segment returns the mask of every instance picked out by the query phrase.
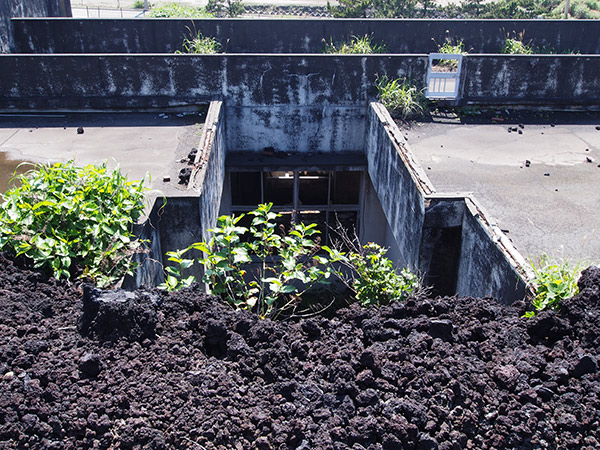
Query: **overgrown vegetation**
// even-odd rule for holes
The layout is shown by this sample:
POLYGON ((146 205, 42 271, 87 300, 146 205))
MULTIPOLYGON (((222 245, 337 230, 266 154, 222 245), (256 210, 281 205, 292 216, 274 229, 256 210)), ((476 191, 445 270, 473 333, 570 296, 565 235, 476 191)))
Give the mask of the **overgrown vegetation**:
POLYGON ((202 8, 185 6, 175 3, 171 3, 159 6, 153 7, 146 16, 152 18, 201 18, 212 17, 211 14, 202 8))
MULTIPOLYGON (((493 19, 525 19, 548 18, 564 18, 565 0, 498 0, 494 1, 478 0, 465 0, 458 2, 451 2, 445 6, 440 6, 429 0, 419 2, 412 0, 339 0, 337 6, 328 5, 328 9, 335 17, 378 18, 455 18, 468 19, 472 18, 493 19)), ((596 0, 570 0, 569 17, 584 19, 600 19, 600 2, 596 0)))
POLYGON ((207 54, 215 54, 220 52, 222 48, 221 44, 213 37, 204 36, 201 32, 198 32, 196 36, 189 38, 185 38, 182 44, 182 50, 175 53, 207 54))
POLYGON ((535 298, 531 301, 535 311, 528 311, 524 317, 533 317, 536 311, 551 309, 557 309, 561 301, 572 297, 578 294, 578 288, 577 283, 581 271, 579 265, 572 267, 567 261, 559 262, 553 262, 546 255, 542 256, 537 264, 531 263, 534 273, 534 277, 532 283, 535 293, 535 298))
POLYGON ((161 287, 172 291, 187 286, 195 281, 193 276, 184 277, 184 272, 195 263, 194 259, 185 259, 185 254, 193 249, 201 251, 205 255, 197 260, 204 266, 203 280, 209 288, 209 292, 220 297, 235 308, 255 311, 260 317, 275 317, 284 311, 296 308, 307 294, 313 292, 315 288, 331 286, 332 281, 340 280, 353 291, 356 299, 363 305, 382 305, 394 300, 404 299, 419 287, 419 279, 406 270, 398 274, 389 259, 385 257, 386 250, 376 244, 370 243, 349 253, 319 245, 319 232, 314 224, 293 224, 286 234, 276 224, 280 215, 271 211, 272 204, 263 204, 249 214, 253 216, 250 228, 239 225, 245 215, 220 217, 216 228, 209 230, 213 235, 209 242, 194 243, 185 249, 168 253, 169 259, 175 266, 166 267, 166 281, 161 287))
POLYGON ((117 169, 112 171, 104 164, 96 166, 77 167, 71 162, 37 166, 17 178, 17 185, 2 195, 3 202, 0 206, 0 250, 30 259, 36 268, 48 270, 58 279, 79 277, 92 279, 101 287, 112 285, 133 270, 132 254, 142 251, 140 242, 132 235, 132 225, 140 216, 144 208, 144 192, 143 181, 131 182, 117 169))
POLYGON ((351 36, 350 42, 334 43, 331 39, 329 43, 324 40, 325 44, 324 53, 333 54, 366 54, 385 53, 387 50, 384 43, 377 44, 372 42, 372 37, 368 35, 362 36, 351 36))
POLYGON ((424 94, 424 89, 419 89, 406 79, 395 79, 391 80, 385 75, 377 80, 376 84, 379 99, 384 106, 389 110, 392 115, 405 119, 422 115, 427 111, 427 101, 424 94))

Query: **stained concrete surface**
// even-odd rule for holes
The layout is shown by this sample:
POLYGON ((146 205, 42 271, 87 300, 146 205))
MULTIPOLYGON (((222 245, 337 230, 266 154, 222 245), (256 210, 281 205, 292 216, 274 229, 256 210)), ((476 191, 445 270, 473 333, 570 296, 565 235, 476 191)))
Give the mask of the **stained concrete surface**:
POLYGON ((500 227, 525 257, 535 258, 544 253, 554 257, 583 262, 600 262, 600 131, 594 128, 600 124, 600 114, 590 113, 559 115, 546 114, 534 115, 527 121, 527 113, 503 112, 497 116, 504 122, 495 123, 489 118, 472 124, 446 117, 434 117, 432 121, 417 123, 402 127, 411 147, 438 192, 472 192, 500 227), (522 131, 508 132, 508 127, 522 131))
POLYGON ((98 164, 104 161, 112 168, 118 164, 131 181, 149 177, 149 187, 154 190, 149 196, 165 195, 170 196, 188 195, 185 186, 179 184, 178 171, 188 165, 180 161, 186 157, 192 148, 198 146, 206 110, 184 113, 111 113, 16 115, 0 114, 0 192, 4 191, 16 165, 23 161, 40 163, 73 160, 77 165, 98 164), (163 182, 163 176, 170 176, 170 182, 163 182), (83 135, 76 132, 79 127, 83 127, 83 135))

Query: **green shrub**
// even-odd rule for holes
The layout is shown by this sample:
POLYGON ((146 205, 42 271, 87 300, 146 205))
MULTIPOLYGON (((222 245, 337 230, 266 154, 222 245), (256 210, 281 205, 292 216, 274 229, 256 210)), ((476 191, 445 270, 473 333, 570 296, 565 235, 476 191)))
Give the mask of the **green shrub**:
POLYGON ((145 5, 144 0, 136 0, 135 2, 134 0, 133 7, 135 9, 144 9, 145 5))
POLYGON ((324 39, 325 45, 323 52, 329 54, 366 54, 385 53, 387 50, 385 44, 373 44, 371 36, 365 35, 361 37, 355 36, 351 36, 350 42, 345 42, 334 44, 331 40, 328 44, 324 39))
POLYGON ((40 165, 18 177, 18 185, 2 195, 3 202, 0 206, 0 249, 18 256, 22 255, 32 261, 35 267, 51 271, 56 278, 89 277, 100 286, 108 286, 119 280, 124 275, 133 271, 132 254, 141 251, 140 244, 131 233, 132 225, 140 216, 144 208, 144 192, 143 181, 129 182, 119 169, 110 172, 104 164, 97 166, 91 165, 81 168, 69 162, 49 165, 40 165))
POLYGON ((398 79, 390 80, 385 75, 378 80, 376 85, 381 103, 389 110, 392 115, 398 116, 404 119, 422 115, 427 111, 427 104, 423 89, 420 90, 405 79, 403 80, 398 79))
POLYGON ((390 259, 386 257, 387 250, 375 243, 368 243, 360 248, 358 252, 352 251, 345 257, 346 265, 352 270, 351 281, 346 284, 354 291, 357 301, 363 306, 386 305, 395 300, 405 300, 408 296, 417 292, 420 288, 420 281, 418 277, 405 268, 398 273, 390 259))
POLYGON ((539 264, 532 264, 534 275, 532 283, 535 293, 535 297, 531 303, 536 310, 525 313, 525 317, 530 317, 534 316, 536 311, 540 311, 550 309, 557 309, 560 302, 565 299, 570 298, 578 294, 578 288, 577 284, 580 274, 579 264, 572 268, 566 261, 558 263, 549 261, 548 257, 545 255, 540 258, 539 264))
POLYGON ((199 31, 197 36, 190 39, 187 38, 183 40, 182 49, 184 51, 178 51, 175 53, 207 54, 215 54, 220 52, 222 47, 221 45, 215 38, 203 36, 199 31))
POLYGON ((276 231, 276 220, 280 215, 271 211, 272 203, 261 205, 249 214, 253 216, 250 228, 240 226, 239 222, 244 216, 221 216, 216 228, 209 230, 213 235, 209 242, 195 243, 180 251, 168 253, 169 259, 177 263, 179 267, 167 268, 167 280, 161 287, 169 289, 178 289, 192 283, 192 276, 182 280, 182 270, 192 265, 194 260, 184 259, 183 255, 192 249, 203 251, 205 256, 198 260, 204 267, 203 281, 208 285, 210 293, 219 296, 235 308, 252 310, 262 318, 275 317, 283 311, 297 306, 303 295, 318 285, 329 284, 329 280, 335 272, 332 267, 333 260, 317 254, 319 247, 314 239, 319 233, 315 225, 295 224, 287 235, 279 235, 276 231))
POLYGON ((208 13, 201 8, 191 7, 180 5, 176 3, 170 3, 161 6, 153 7, 148 14, 147 17, 154 18, 200 18, 211 17, 212 15, 208 13))

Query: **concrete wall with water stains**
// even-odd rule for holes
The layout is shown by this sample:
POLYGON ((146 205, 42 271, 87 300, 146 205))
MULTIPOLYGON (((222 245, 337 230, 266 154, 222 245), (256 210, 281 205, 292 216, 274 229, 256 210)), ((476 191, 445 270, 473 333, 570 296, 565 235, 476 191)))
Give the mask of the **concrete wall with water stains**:
MULTIPOLYGON (((72 14, 70 0, 2 0, 0 3, 0 53, 8 52, 14 49, 13 32, 11 18, 20 17, 70 17, 72 14)), ((36 39, 32 35, 29 39, 36 39)), ((53 36, 52 39, 58 38, 58 36, 53 36)))
POLYGON ((417 163, 410 160, 410 156, 406 152, 405 141, 385 108, 380 103, 372 103, 369 108, 367 123, 368 128, 366 137, 365 150, 368 164, 367 169, 375 191, 388 222, 401 254, 398 260, 400 267, 408 267, 415 272, 419 267, 419 253, 421 236, 425 214, 424 196, 430 192, 430 187, 425 175, 419 176, 421 170, 417 163))
POLYGON ((384 42, 390 53, 428 53, 437 51, 438 44, 443 44, 447 37, 464 43, 468 53, 499 53, 506 37, 522 33, 524 42, 556 51, 577 51, 583 54, 600 54, 600 41, 594 37, 600 35, 600 20, 493 20, 367 19, 304 19, 205 19, 201 20, 179 19, 83 19, 74 20, 38 19, 15 20, 13 24, 15 36, 15 52, 30 53, 170 53, 181 49, 183 38, 200 33, 217 38, 227 53, 321 53, 324 47, 324 40, 338 42, 353 36, 371 35, 375 42, 384 42))

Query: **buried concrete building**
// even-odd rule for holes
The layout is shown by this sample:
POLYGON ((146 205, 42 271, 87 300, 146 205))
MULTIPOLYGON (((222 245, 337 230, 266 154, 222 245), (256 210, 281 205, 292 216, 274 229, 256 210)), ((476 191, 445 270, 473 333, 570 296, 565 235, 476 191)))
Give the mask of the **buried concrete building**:
POLYGON ((82 20, 59 18, 13 18, 4 42, 11 53, 0 55, 0 111, 12 114, 118 111, 191 111, 211 102, 186 193, 156 202, 141 236, 152 237, 153 249, 133 285, 161 282, 163 254, 205 237, 219 215, 245 211, 262 202, 272 202, 285 221, 300 220, 317 223, 327 241, 330 226, 336 219, 357 231, 362 241, 374 241, 386 246, 397 265, 421 272, 437 294, 492 296, 508 303, 526 296, 528 276, 525 260, 472 194, 437 192, 416 158, 403 134, 382 104, 375 102, 377 77, 406 78, 425 88, 429 97, 450 105, 526 106, 552 108, 593 108, 600 104, 599 78, 600 68, 600 42, 582 37, 599 35, 600 21, 365 20, 255 20, 233 19, 180 20, 82 20), (321 55, 323 39, 340 40, 352 35, 370 35, 386 44, 389 53, 376 55, 321 55), (522 30, 538 47, 578 49, 579 54, 498 55, 506 30, 522 30), (219 40, 227 53, 212 55, 174 54, 191 27, 219 40), (446 36, 469 43, 470 55, 445 56, 434 53, 446 36), (436 70, 440 59, 450 59, 454 69, 449 72, 436 70))

